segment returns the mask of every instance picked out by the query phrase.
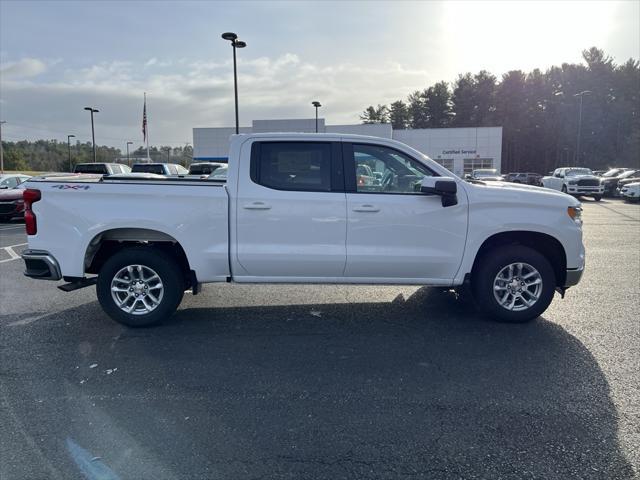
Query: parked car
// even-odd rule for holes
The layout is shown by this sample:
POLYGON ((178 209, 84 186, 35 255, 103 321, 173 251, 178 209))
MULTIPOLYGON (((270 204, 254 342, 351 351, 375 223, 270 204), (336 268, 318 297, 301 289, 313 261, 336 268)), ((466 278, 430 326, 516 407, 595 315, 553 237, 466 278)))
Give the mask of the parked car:
POLYGON ((131 172, 136 173, 151 173, 161 175, 188 175, 189 171, 181 165, 170 163, 137 163, 132 166, 131 172))
POLYGON ((226 163, 212 162, 200 162, 196 163, 193 163, 189 166, 188 175, 196 175, 200 176, 205 175, 207 176, 212 174, 216 170, 221 167, 226 166, 226 163))
POLYGON ((535 173, 509 173, 504 177, 506 181, 514 183, 528 184, 529 185, 539 186, 542 178, 542 175, 535 173))
POLYGON ((24 209, 23 192, 26 187, 24 183, 22 183, 13 188, 0 190, 0 221, 5 222, 11 221, 13 219, 23 217, 24 213, 24 209))
POLYGON ((640 175, 640 171, 632 169, 626 169, 618 174, 614 176, 607 177, 603 177, 602 181, 604 186, 604 190, 605 196, 615 196, 620 185, 620 181, 636 177, 640 175))
POLYGON ((477 169, 472 171, 471 175, 471 179, 475 180, 488 181, 503 181, 506 179, 500 175, 496 169, 477 169))
POLYGON ((633 183, 640 182, 640 170, 635 170, 635 173, 629 176, 618 181, 618 182, 617 192, 619 196, 622 188, 626 185, 630 183, 633 183))
POLYGON ((500 321, 523 322, 538 317, 548 307, 556 290, 563 292, 580 281, 585 265, 580 201, 558 192, 503 183, 467 183, 411 147, 390 139, 354 135, 263 133, 231 136, 227 184, 209 180, 195 182, 179 177, 143 180, 139 178, 51 179, 28 181, 24 195, 28 248, 23 253, 27 277, 67 281, 60 289, 68 291, 95 284, 100 306, 115 320, 129 326, 145 326, 160 322, 176 310, 186 288, 197 294, 202 283, 221 282, 257 283, 400 284, 458 287, 468 283, 478 305, 490 316, 500 321), (376 158, 376 171, 385 172, 380 186, 358 187, 356 154, 363 151, 376 158))
POLYGON ((591 170, 587 168, 575 167, 566 167, 556 169, 551 176, 544 176, 541 181, 543 187, 561 191, 576 196, 591 196, 596 201, 600 201, 603 195, 604 189, 600 177, 595 176, 591 170))
POLYGON ((122 164, 114 163, 78 163, 74 168, 74 173, 97 174, 107 175, 127 173, 131 172, 131 168, 126 165, 122 164))
POLYGON ((629 183, 623 186, 620 191, 620 195, 627 201, 632 201, 636 202, 640 201, 640 181, 636 181, 638 182, 629 183))
POLYGON ((0 174, 0 189, 11 189, 16 187, 31 177, 29 175, 19 174, 0 174))

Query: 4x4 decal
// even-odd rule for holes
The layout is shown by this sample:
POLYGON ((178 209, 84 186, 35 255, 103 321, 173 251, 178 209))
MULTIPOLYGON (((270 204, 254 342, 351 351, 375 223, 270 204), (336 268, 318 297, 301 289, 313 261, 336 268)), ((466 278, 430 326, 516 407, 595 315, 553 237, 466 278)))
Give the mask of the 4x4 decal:
POLYGON ((74 185, 63 184, 59 185, 53 185, 52 188, 56 188, 62 190, 69 190, 67 189, 74 190, 87 190, 91 187, 87 185, 74 185))

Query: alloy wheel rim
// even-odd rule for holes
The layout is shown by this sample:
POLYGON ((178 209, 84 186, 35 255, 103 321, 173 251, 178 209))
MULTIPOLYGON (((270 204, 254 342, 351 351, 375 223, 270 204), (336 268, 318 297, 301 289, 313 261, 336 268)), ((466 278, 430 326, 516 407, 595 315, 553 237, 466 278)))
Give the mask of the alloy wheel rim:
POLYGON ((123 311, 128 314, 137 315, 144 315, 149 313, 156 309, 160 304, 163 298, 164 292, 164 287, 160 277, 153 269, 143 265, 128 265, 119 270, 114 276, 111 282, 111 292, 112 298, 117 306, 123 311))
POLYGON ((532 307, 540 298, 543 286, 542 277, 538 270, 529 264, 521 262, 516 262, 508 265, 501 269, 496 276, 493 283, 493 293, 495 298, 499 305, 508 310, 513 311, 523 311, 532 307))

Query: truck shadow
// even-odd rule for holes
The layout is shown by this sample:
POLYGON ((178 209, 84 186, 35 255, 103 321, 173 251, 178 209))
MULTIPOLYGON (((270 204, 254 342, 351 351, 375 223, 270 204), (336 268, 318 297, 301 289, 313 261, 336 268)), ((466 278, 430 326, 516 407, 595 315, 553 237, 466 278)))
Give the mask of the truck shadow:
MULTIPOLYGON (((61 439, 74 438, 110 464, 122 478, 256 478, 463 478, 632 478, 634 473, 617 440, 617 416, 605 377, 590 352, 561 326, 541 318, 525 326, 498 324, 478 318, 469 305, 435 289, 421 289, 407 299, 398 296, 393 302, 222 308, 184 308, 170 322, 154 329, 130 330, 108 322, 95 303, 70 312, 81 319, 74 326, 72 338, 57 332, 55 340, 38 345, 42 355, 51 354, 68 366, 91 363, 118 368, 116 374, 96 376, 79 386, 79 373, 71 368, 57 368, 55 382, 36 377, 23 382, 24 375, 7 377, 16 400, 39 395, 43 382, 66 400, 55 406, 64 420, 54 427, 39 414, 22 419, 27 431, 49 428, 61 439), (101 420, 89 430, 70 420, 86 417, 101 420)), ((45 319, 29 327, 33 336, 52 325, 45 319)))

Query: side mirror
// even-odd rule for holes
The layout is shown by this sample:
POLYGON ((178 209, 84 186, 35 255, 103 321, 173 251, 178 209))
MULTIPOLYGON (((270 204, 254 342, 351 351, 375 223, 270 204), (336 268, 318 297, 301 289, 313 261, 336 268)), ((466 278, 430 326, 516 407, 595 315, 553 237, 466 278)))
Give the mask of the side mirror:
POLYGON ((427 176, 422 179, 420 191, 427 195, 438 195, 442 197, 442 206, 445 207, 452 206, 457 204, 457 182, 451 177, 433 177, 427 176))

